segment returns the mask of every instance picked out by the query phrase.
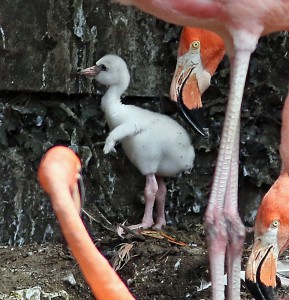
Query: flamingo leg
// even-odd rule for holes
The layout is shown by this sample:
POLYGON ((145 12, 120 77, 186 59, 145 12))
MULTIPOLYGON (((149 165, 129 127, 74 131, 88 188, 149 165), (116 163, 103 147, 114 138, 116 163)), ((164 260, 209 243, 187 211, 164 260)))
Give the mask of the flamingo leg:
POLYGON ((156 222, 154 228, 159 229, 166 225, 165 210, 165 203, 167 190, 166 185, 164 181, 163 177, 158 176, 156 177, 158 185, 158 190, 156 194, 156 214, 157 214, 156 218, 156 222))
POLYGON ((133 230, 141 228, 145 229, 153 226, 154 225, 153 216, 153 209, 158 189, 158 184, 156 178, 154 174, 149 174, 147 175, 146 176, 146 183, 144 191, 145 203, 145 209, 142 221, 140 224, 128 226, 129 229, 133 230))
POLYGON ((144 215, 142 221, 142 227, 146 227, 146 228, 150 227, 154 224, 153 217, 153 209, 155 201, 158 188, 158 184, 156 178, 154 174, 150 174, 146 176, 146 184, 144 192, 145 202, 145 210, 144 215))
POLYGON ((245 229, 238 212, 238 174, 239 152, 240 121, 239 120, 237 132, 234 144, 233 152, 225 197, 224 208, 224 217, 225 217, 228 235, 227 254, 226 258, 228 287, 228 299, 231 300, 238 299, 240 291, 240 280, 241 262, 243 249, 243 245, 245 237, 245 229))
MULTIPOLYGON (((231 194, 235 195, 236 191, 230 192, 227 187, 232 168, 238 169, 237 163, 232 163, 232 156, 236 147, 236 139, 238 135, 241 105, 243 93, 250 57, 252 51, 238 50, 231 59, 231 86, 222 136, 211 193, 205 216, 205 224, 207 231, 208 248, 211 268, 212 292, 213 300, 224 300, 224 288, 223 281, 226 247, 228 239, 231 236, 230 231, 236 232, 235 223, 228 225, 230 220, 227 222, 224 210, 224 206, 225 196, 229 197, 231 194)), ((230 177, 230 183, 228 188, 231 188, 237 185, 232 183, 236 180, 230 177)), ((227 199, 226 202, 230 201, 232 199, 227 199)), ((236 175, 235 171, 231 175, 236 175)))
POLYGON ((289 125, 289 92, 285 101, 282 116, 282 121, 281 136, 280 153, 283 165, 284 170, 288 172, 289 172, 289 125))

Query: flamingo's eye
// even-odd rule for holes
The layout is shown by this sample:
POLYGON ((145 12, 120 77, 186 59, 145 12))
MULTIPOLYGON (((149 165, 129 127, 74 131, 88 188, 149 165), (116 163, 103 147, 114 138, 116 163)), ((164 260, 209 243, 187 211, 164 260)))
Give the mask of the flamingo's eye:
POLYGON ((280 223, 280 221, 278 220, 273 220, 272 224, 271 222, 272 227, 276 227, 275 228, 279 227, 280 223))
POLYGON ((193 41, 191 44, 191 48, 194 50, 198 49, 200 46, 200 41, 193 41))

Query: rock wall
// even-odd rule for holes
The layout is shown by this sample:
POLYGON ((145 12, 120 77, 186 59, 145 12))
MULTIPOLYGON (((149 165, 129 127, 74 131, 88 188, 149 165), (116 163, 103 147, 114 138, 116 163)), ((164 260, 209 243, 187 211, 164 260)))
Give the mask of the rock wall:
POLYGON ((112 53, 120 55, 128 62, 132 77, 132 81, 128 94, 136 96, 162 96, 168 94, 171 74, 174 70, 174 66, 169 61, 175 61, 176 37, 180 29, 143 14, 131 8, 122 7, 109 1, 99 0, 38 0, 16 1, 2 0, 0 14, 0 90, 44 92, 59 92, 69 94, 94 92, 98 89, 91 84, 87 84, 87 80, 78 76, 76 71, 80 68, 91 66, 105 53, 112 53))
MULTIPOLYGON (((49 147, 60 144, 69 146, 79 154, 83 164, 83 174, 86 191, 85 209, 96 219, 97 223, 85 215, 82 215, 91 233, 100 236, 117 223, 128 219, 129 224, 139 223, 143 212, 142 197, 145 180, 126 158, 120 146, 114 154, 104 155, 102 150, 108 129, 100 108, 100 99, 97 86, 76 74, 77 69, 91 65, 105 52, 115 53, 122 56, 128 61, 132 76, 132 83, 123 102, 137 105, 170 115, 184 125, 192 137, 196 150, 196 162, 192 173, 177 178, 167 179, 168 191, 166 210, 168 224, 192 230, 197 223, 201 222, 208 198, 218 149, 229 87, 229 63, 227 58, 221 63, 209 89, 204 96, 204 116, 210 129, 210 138, 205 140, 197 135, 183 122, 175 107, 166 97, 175 63, 175 54, 180 29, 128 8, 120 7, 107 1, 94 0, 76 1, 15 0, 12 6, 8 0, 2 0, 0 14, 0 120, 0 196, 0 243, 14 245, 55 240, 60 238, 59 230, 47 196, 40 188, 37 181, 37 170, 41 157, 49 147), (86 96, 88 92, 95 92, 96 96, 86 96)), ((278 149, 282 105, 287 91, 289 63, 288 54, 289 44, 288 33, 284 32, 262 38, 251 60, 242 109, 242 121, 240 155, 240 213, 246 224, 252 224, 261 198, 277 177, 280 169, 278 149)))

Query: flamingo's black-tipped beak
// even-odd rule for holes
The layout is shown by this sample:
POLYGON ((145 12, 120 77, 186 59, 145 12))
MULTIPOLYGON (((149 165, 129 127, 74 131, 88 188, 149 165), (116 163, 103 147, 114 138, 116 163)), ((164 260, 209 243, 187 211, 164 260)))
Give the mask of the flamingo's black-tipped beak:
POLYGON ((277 300, 277 289, 280 284, 280 279, 276 276, 277 272, 277 261, 278 255, 274 246, 272 245, 265 247, 261 247, 259 242, 254 245, 246 267, 246 285, 253 297, 257 300, 277 300))
POLYGON ((79 169, 79 173, 77 175, 77 182, 70 188, 71 194, 71 196, 78 212, 81 214, 82 209, 84 205, 85 199, 85 190, 82 177, 79 169))
POLYGON ((193 129, 203 137, 208 138, 209 134, 209 130, 204 125, 204 121, 202 108, 201 94, 197 78, 195 72, 194 72, 196 65, 191 66, 185 69, 181 62, 178 62, 173 79, 171 84, 170 93, 170 98, 174 101, 176 101, 181 112, 182 117, 188 122, 193 129))
POLYGON ((187 108, 183 101, 182 94, 180 93, 177 99, 178 106, 181 112, 182 117, 190 124, 195 131, 205 138, 209 138, 209 130, 208 128, 204 126, 203 110, 201 108, 197 108, 191 109, 187 108))

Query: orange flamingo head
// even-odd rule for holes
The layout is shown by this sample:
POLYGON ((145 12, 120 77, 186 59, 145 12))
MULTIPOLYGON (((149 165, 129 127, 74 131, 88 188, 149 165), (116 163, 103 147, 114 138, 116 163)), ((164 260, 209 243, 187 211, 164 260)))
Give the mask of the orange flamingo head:
POLYGON ((195 122, 189 111, 202 107, 201 96, 210 85, 211 76, 213 75, 218 65, 222 59, 225 53, 225 46, 223 40, 216 34, 208 30, 192 27, 183 27, 179 43, 177 63, 170 90, 170 96, 172 100, 177 102, 186 118, 197 131, 203 135, 204 135, 199 127, 195 122))
POLYGON ((288 248, 289 244, 289 176, 287 172, 283 171, 271 188, 264 197, 258 210, 255 225, 254 243, 251 254, 248 260, 246 270, 246 282, 249 289, 253 296, 257 299, 276 299, 277 287, 277 279, 276 277, 278 256, 284 252, 288 248))
POLYGON ((74 200, 76 206, 80 211, 81 204, 80 198, 82 195, 78 191, 78 182, 81 177, 79 173, 81 169, 81 163, 79 159, 75 153, 70 149, 66 147, 62 146, 55 146, 47 151, 47 152, 42 159, 38 171, 38 177, 40 184, 47 193, 52 197, 59 189, 68 187, 74 200))
POLYGON ((181 96, 185 105, 190 109, 197 108, 202 106, 201 100, 201 96, 205 90, 209 87, 211 78, 222 59, 225 53, 225 46, 223 40, 215 33, 207 30, 193 27, 183 27, 179 43, 177 64, 171 87, 171 99, 177 101, 178 97, 181 96))

